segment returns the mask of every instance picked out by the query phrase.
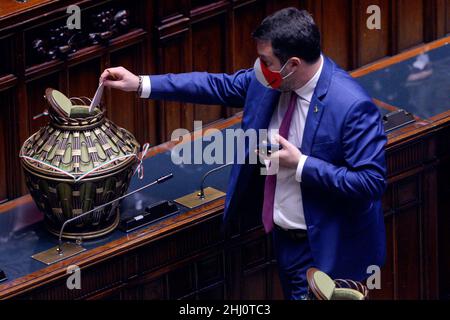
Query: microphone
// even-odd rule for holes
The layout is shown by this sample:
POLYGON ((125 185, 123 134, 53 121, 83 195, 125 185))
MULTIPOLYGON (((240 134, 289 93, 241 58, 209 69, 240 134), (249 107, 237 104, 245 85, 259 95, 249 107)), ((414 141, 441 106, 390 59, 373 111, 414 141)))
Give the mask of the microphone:
POLYGON ((153 185, 162 183, 172 178, 173 174, 171 173, 169 174, 161 177, 146 185, 135 190, 131 192, 99 206, 80 215, 65 221, 62 226, 59 235, 58 246, 56 249, 59 255, 62 255, 62 236, 65 226, 70 223, 89 214, 114 203, 118 201, 131 195, 141 191, 153 185))
POLYGON ((204 185, 205 179, 211 174, 218 171, 222 170, 224 168, 233 164, 233 162, 231 162, 213 169, 205 173, 202 178, 199 190, 200 190, 197 194, 198 197, 203 200, 204 198, 205 200, 204 185))

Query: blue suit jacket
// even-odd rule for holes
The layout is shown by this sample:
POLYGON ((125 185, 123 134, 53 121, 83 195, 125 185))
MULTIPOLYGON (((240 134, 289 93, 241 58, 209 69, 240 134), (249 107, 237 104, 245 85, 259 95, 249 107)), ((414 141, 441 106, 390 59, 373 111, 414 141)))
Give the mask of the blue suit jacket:
MULTIPOLYGON (((317 267, 335 277, 361 280, 368 277, 367 267, 371 265, 383 266, 385 258, 385 232, 381 198, 386 187, 385 143, 386 138, 378 109, 364 90, 329 58, 325 57, 323 69, 310 104, 304 131, 301 150, 308 158, 303 169, 301 187, 304 211, 313 258, 317 267)), ((253 69, 237 71, 234 75, 202 73, 172 74, 151 76, 151 98, 205 104, 220 104, 230 106, 244 106, 242 129, 267 129, 273 112, 277 105, 280 93, 264 87, 257 81, 253 69)), ((255 165, 233 165, 227 192, 225 218, 239 210, 239 204, 248 200, 251 193, 261 189, 254 186, 255 165)), ((258 199, 262 200, 262 193, 258 191, 258 199)))

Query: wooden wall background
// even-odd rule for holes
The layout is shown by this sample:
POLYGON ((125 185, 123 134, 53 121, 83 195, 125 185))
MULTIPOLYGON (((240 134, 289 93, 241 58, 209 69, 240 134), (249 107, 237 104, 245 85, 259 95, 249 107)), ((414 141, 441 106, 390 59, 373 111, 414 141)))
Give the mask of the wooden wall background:
MULTIPOLYGON (((20 9, 20 4, 13 8, 3 6, 0 17, 0 202, 12 199, 25 193, 17 154, 23 141, 48 121, 45 117, 35 120, 31 118, 45 109, 45 103, 42 97, 46 87, 56 87, 71 96, 83 95, 93 96, 99 75, 105 67, 122 65, 139 74, 198 71, 221 72, 232 72, 238 69, 252 67, 256 55, 251 33, 266 15, 284 7, 293 6, 306 9, 313 14, 322 32, 324 52, 348 71, 409 48, 441 37, 450 32, 450 0, 262 0, 246 1, 238 0, 124 1, 47 1, 43 5, 24 10, 20 14, 10 15, 11 11, 20 9), (67 15, 65 11, 68 4, 79 4, 83 14, 110 3, 129 8, 136 28, 127 34, 112 41, 109 46, 92 46, 75 53, 66 61, 53 61, 41 64, 33 64, 28 60, 32 38, 46 33, 53 22, 65 21, 67 15), (382 30, 368 30, 365 25, 367 17, 366 8, 374 3, 381 7, 382 30)), ((131 94, 114 91, 106 94, 105 103, 110 119, 133 132, 140 141, 156 144, 170 139, 170 133, 178 127, 193 129, 193 120, 202 120, 205 124, 231 115, 240 110, 217 106, 205 106, 165 102, 143 101, 131 94)))

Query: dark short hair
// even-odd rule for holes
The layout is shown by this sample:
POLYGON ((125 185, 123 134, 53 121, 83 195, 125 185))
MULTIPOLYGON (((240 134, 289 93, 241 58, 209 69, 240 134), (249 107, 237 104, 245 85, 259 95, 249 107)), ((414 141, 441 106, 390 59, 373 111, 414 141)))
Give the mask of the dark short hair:
POLYGON ((321 52, 320 39, 320 32, 311 15, 306 10, 299 10, 293 7, 289 7, 276 12, 265 18, 257 29, 253 32, 252 36, 257 40, 270 41, 275 55, 283 65, 292 57, 297 57, 302 59, 309 63, 315 63, 320 57, 321 52))

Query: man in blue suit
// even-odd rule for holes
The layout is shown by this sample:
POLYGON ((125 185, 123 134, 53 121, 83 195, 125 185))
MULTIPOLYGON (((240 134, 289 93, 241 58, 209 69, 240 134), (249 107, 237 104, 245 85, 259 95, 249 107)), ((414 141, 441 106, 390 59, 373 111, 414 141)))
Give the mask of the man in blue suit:
MULTIPOLYGON (((282 286, 286 299, 303 299, 307 292, 306 269, 315 266, 333 277, 362 280, 368 277, 367 268, 373 265, 382 266, 385 259, 385 233, 381 198, 386 187, 385 136, 378 109, 364 90, 344 71, 321 52, 319 31, 311 16, 305 11, 288 7, 266 18, 254 33, 259 57, 253 69, 241 70, 232 75, 200 72, 147 76, 137 76, 122 67, 107 69, 100 78, 106 86, 128 91, 138 91, 140 97, 180 101, 201 104, 220 104, 228 106, 244 106, 242 129, 269 129, 270 142, 280 144, 283 148, 266 158, 269 170, 269 176, 261 176, 258 166, 250 164, 235 164, 230 177, 226 200, 225 217, 251 209, 260 211, 266 232, 273 232, 273 240, 282 286), (279 170, 270 174, 271 163, 279 163, 279 170)), ((246 146, 246 155, 255 151, 246 146)))

